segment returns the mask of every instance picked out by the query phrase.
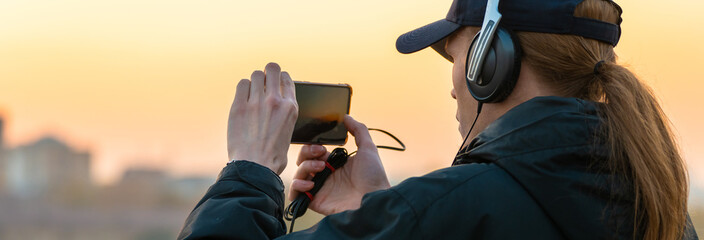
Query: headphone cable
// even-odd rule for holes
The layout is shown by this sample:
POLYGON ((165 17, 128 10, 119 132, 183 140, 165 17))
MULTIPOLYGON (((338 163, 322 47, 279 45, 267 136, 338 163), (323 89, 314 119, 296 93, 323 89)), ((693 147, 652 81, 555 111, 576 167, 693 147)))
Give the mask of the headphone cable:
POLYGON ((473 122, 470 128, 470 129, 464 138, 464 139, 458 151, 454 160, 453 161, 452 165, 454 165, 457 159, 467 154, 467 152, 463 153, 462 152, 465 144, 469 138, 470 134, 472 131, 477 121, 482 109, 483 105, 483 103, 482 102, 478 102, 477 111, 477 113, 473 122))

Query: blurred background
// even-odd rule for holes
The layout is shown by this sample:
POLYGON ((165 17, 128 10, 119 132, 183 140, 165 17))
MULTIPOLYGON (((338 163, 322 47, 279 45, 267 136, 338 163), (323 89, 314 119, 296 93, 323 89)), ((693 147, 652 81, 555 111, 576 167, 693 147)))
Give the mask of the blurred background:
MULTIPOLYGON (((226 120, 237 82, 271 62, 278 62, 295 80, 330 83, 349 83, 353 88, 351 115, 370 126, 391 131, 408 145, 407 152, 381 151, 382 160, 393 183, 449 165, 462 139, 458 134, 450 76, 451 64, 429 49, 406 57, 396 52, 394 45, 398 35, 444 17, 452 1, 425 0, 289 1, 196 0, 1 0, 0 5, 0 239, 174 239, 185 218, 228 160, 226 149, 226 120)), ((704 155, 704 127, 700 125, 704 112, 698 104, 704 102, 700 89, 704 87, 699 68, 704 61, 704 31, 696 30, 704 21, 704 1, 688 0, 669 2, 650 0, 617 1, 624 8, 623 36, 616 50, 622 62, 653 87, 674 127, 691 174, 690 213, 701 234, 704 227, 704 165, 700 160, 704 155)), ((288 167, 281 177, 288 184, 295 169, 295 161, 300 145, 290 147, 288 167)), ((296 224, 298 229, 310 227, 321 217, 310 213, 296 224)), ((385 135, 372 135, 378 144, 394 144, 385 135)))

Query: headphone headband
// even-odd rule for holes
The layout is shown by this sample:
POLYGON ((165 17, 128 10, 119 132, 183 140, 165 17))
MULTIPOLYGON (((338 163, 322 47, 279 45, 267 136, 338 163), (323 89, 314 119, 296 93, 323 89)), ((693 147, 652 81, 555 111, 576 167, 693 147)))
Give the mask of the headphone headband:
POLYGON ((486 56, 490 48, 500 21, 502 17, 501 13, 498 10, 499 0, 488 0, 485 12, 485 16, 481 30, 480 37, 472 47, 468 64, 470 64, 467 73, 467 81, 476 82, 481 85, 482 84, 481 79, 478 79, 481 74, 481 66, 483 66, 486 56))
POLYGON ((499 11, 499 0, 488 0, 485 11, 481 32, 477 34, 471 44, 467 54, 465 69, 466 73, 466 82, 468 90, 475 99, 481 103, 496 102, 501 102, 511 93, 516 83, 520 69, 520 46, 510 30, 503 27, 501 23, 502 15, 499 11))

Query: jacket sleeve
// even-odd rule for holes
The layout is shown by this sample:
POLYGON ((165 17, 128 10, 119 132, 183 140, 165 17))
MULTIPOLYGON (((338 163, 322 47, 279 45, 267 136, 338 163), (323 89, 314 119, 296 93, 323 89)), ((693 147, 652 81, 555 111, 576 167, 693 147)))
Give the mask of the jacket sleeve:
POLYGON ((212 185, 187 218, 183 228, 177 239, 272 239, 285 233, 285 224, 282 217, 284 200, 283 189, 283 184, 278 176, 269 169, 261 165, 247 161, 236 161, 227 165, 221 172, 216 182, 212 185))
POLYGON ((283 220, 284 197, 283 184, 278 176, 267 168, 255 163, 246 161, 236 161, 223 169, 215 184, 210 188, 188 217, 178 239, 272 239, 276 238, 287 239, 402 239, 420 239, 415 212, 404 198, 393 190, 379 191, 367 194, 363 199, 360 209, 327 216, 312 228, 286 235, 286 226, 283 220))

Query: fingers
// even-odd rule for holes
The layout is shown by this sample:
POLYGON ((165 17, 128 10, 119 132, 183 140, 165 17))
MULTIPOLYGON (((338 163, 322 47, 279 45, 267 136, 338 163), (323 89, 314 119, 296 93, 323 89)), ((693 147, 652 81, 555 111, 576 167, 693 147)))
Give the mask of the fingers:
POLYGON ((310 191, 314 186, 314 182, 308 180, 294 179, 291 184, 289 195, 288 197, 290 201, 296 200, 295 199, 299 193, 299 192, 303 192, 310 191))
POLYGON ((359 150, 365 150, 376 149, 376 145, 372 141, 368 128, 363 124, 355 120, 350 116, 346 114, 344 121, 345 126, 347 129, 355 138, 356 145, 358 146, 359 150))
POLYGON ((312 175, 321 171, 325 168, 325 163, 324 161, 316 160, 307 160, 302 162, 294 175, 294 179, 298 179, 307 180, 312 175))
POLYGON ((240 105, 245 103, 248 101, 250 92, 250 81, 247 79, 241 79, 236 88, 236 92, 234 101, 233 105, 240 105))
POLYGON ((257 70, 252 73, 251 78, 251 86, 249 98, 251 100, 260 100, 264 95, 265 82, 266 76, 264 72, 257 70))
POLYGON ((320 145, 305 145, 301 148, 296 164, 299 165, 304 161, 307 160, 326 160, 329 154, 324 146, 320 145))
POLYGON ((282 76, 281 68, 278 64, 273 62, 266 65, 264 72, 258 70, 253 72, 251 76, 251 81, 248 99, 252 99, 261 100, 265 95, 278 96, 284 96, 290 99, 295 99, 295 90, 293 82, 287 72, 282 76), (284 89, 282 91, 282 85, 284 89))
POLYGON ((281 91, 284 98, 296 100, 295 91, 295 84, 294 84, 292 79, 288 73, 289 72, 282 72, 281 75, 281 83, 282 87, 281 91))
POLYGON ((280 88, 281 82, 281 69, 279 65, 275 63, 270 63, 265 66, 266 82, 266 90, 267 95, 281 96, 280 88))
POLYGON ((308 191, 313 188, 314 184, 313 182, 309 180, 313 174, 320 172, 325 169, 325 163, 320 160, 306 160, 301 163, 294 176, 293 180, 291 184, 291 190, 289 194, 289 199, 292 200, 297 196, 298 192, 303 192, 308 191))

